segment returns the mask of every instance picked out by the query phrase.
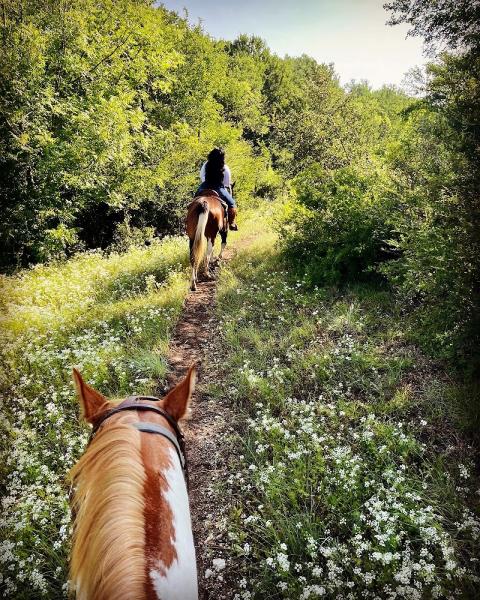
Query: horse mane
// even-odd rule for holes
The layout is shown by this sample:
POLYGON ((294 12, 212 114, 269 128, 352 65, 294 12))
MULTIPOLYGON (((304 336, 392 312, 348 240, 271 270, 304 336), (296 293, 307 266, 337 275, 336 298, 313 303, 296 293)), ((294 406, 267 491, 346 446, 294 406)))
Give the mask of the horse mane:
POLYGON ((70 569, 70 579, 78 600, 101 600, 114 597, 118 600, 129 600, 143 597, 146 583, 144 513, 144 500, 143 493, 146 476, 141 454, 140 432, 125 424, 117 423, 99 432, 77 464, 73 468, 69 475, 74 491, 71 507, 74 518, 74 527, 70 569))

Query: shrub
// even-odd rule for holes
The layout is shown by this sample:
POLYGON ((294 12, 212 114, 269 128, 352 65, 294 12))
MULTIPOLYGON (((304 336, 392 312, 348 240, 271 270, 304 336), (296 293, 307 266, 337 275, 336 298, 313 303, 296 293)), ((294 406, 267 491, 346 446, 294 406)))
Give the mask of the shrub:
POLYGON ((351 167, 326 172, 317 164, 303 171, 294 181, 295 200, 286 206, 281 229, 286 257, 303 271, 310 283, 337 283, 360 277, 388 255, 389 249, 384 241, 392 236, 388 215, 392 202, 382 174, 376 171, 362 173, 351 167))
POLYGON ((403 209, 391 215, 399 259, 383 265, 381 269, 397 292, 400 302, 411 315, 412 331, 416 339, 431 352, 466 363, 473 359, 478 341, 478 326, 479 296, 478 292, 479 214, 478 194, 471 190, 473 175, 468 160, 452 140, 456 139, 455 133, 443 116, 425 108, 419 108, 410 115, 397 142, 391 146, 387 157, 402 197, 403 209))
POLYGON ((461 200, 456 196, 443 191, 434 201, 426 201, 424 196, 414 198, 409 209, 405 214, 397 215, 396 229, 400 259, 382 265, 379 270, 385 274, 397 293, 398 299, 412 317, 412 334, 429 351, 448 358, 455 356, 463 361, 467 356, 471 356, 478 333, 478 297, 476 293, 476 267, 478 259, 478 249, 472 239, 472 225, 470 217, 463 209, 461 200))

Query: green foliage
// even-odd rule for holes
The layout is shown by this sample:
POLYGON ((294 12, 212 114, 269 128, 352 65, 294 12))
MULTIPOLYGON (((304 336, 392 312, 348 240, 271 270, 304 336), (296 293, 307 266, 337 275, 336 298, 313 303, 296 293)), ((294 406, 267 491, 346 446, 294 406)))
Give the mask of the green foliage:
MULTIPOLYGON (((302 168, 293 181, 295 195, 287 205, 282 226, 282 234, 286 254, 299 270, 304 272, 311 283, 341 283, 364 276, 380 263, 394 254, 392 242, 397 235, 395 231, 395 215, 403 210, 402 194, 393 180, 385 158, 389 148, 396 140, 403 127, 402 113, 413 102, 397 89, 385 87, 373 92, 365 82, 348 86, 348 94, 336 94, 343 107, 336 114, 337 123, 332 132, 337 144, 336 151, 329 140, 329 151, 318 156, 320 160, 309 165, 301 162, 302 168), (328 152, 333 153, 333 161, 329 158, 328 152)), ((314 153, 309 153, 310 160, 314 153)))
POLYGON ((295 203, 287 204, 282 231, 287 256, 306 276, 311 284, 344 282, 359 277, 385 257, 387 250, 385 242, 390 236, 389 215, 393 204, 383 176, 377 171, 364 174, 351 167, 326 172, 320 165, 314 165, 300 174, 294 181, 297 197, 295 203))
POLYGON ((157 393, 160 379, 165 376, 168 342, 188 289, 188 247, 182 238, 172 237, 144 246, 132 247, 124 254, 95 252, 83 253, 60 264, 38 265, 15 276, 2 276, 0 292, 1 322, 0 391, 8 400, 3 407, 0 425, 2 460, 2 517, 1 522, 2 590, 6 598, 68 598, 68 558, 71 527, 66 476, 83 451, 90 433, 79 417, 79 407, 72 380, 72 367, 76 366, 90 383, 112 398, 137 393, 157 393))
MULTIPOLYGON (((387 5, 394 13, 393 22, 406 21, 414 26, 413 35, 424 35, 428 43, 445 40, 451 48, 463 48, 454 55, 442 54, 428 67, 421 100, 413 100, 397 89, 385 87, 373 92, 365 82, 349 84, 347 95, 331 87, 319 111, 309 107, 285 138, 290 140, 294 167, 287 171, 294 179, 297 196, 287 207, 282 228, 286 255, 314 283, 338 283, 358 278, 360 274, 375 270, 382 273, 397 292, 399 301, 404 307, 412 335, 432 352, 475 365, 480 328, 479 260, 480 240, 479 164, 480 160, 480 62, 478 52, 478 36, 471 34, 476 10, 466 3, 444 2, 440 8, 427 2, 394 2, 387 5), (337 103, 332 127, 323 122, 332 101, 337 103), (326 150, 314 132, 318 126, 325 138, 326 150)), ((318 80, 321 71, 304 59, 300 67, 311 72, 306 81, 318 80)), ((308 88, 303 90, 303 97, 308 99, 308 88)))
POLYGON ((286 89, 291 95, 288 103, 289 109, 276 113, 273 120, 274 128, 271 135, 273 150, 276 154, 276 164, 289 176, 294 176, 313 163, 319 163, 325 168, 338 168, 349 164, 355 152, 358 132, 356 112, 348 105, 348 99, 339 85, 332 67, 318 63, 310 57, 303 56, 298 58, 286 58, 286 65, 291 83, 286 89))
POLYGON ((256 187, 265 187, 265 181, 272 183, 269 153, 264 146, 255 148, 242 137, 244 130, 264 133, 267 119, 263 111, 264 70, 255 58, 243 53, 229 55, 220 43, 213 42, 198 28, 190 28, 185 20, 144 0, 103 1, 79 0, 66 4, 50 0, 39 2, 3 2, 0 34, 3 40, 0 64, 0 201, 4 218, 0 229, 2 268, 63 256, 79 248, 79 240, 87 247, 108 247, 122 221, 134 227, 154 227, 159 234, 181 230, 186 205, 198 184, 198 168, 213 145, 225 145, 229 161, 235 164, 241 198, 245 202, 256 187))
POLYGON ((480 19, 480 8, 477 2, 469 0, 444 0, 440 3, 433 4, 428 0, 396 0, 385 3, 385 8, 392 12, 390 24, 407 23, 412 26, 409 34, 423 37, 429 45, 447 44, 450 48, 478 48, 480 41, 478 26, 480 19))
POLYGON ((447 356, 454 356, 478 369, 478 345, 480 337, 480 296, 478 283, 480 279, 480 173, 478 166, 480 159, 480 38, 478 31, 479 3, 448 0, 434 6, 425 0, 413 3, 397 1, 385 5, 392 11, 392 23, 405 22, 412 26, 411 34, 422 36, 432 49, 437 47, 455 49, 455 54, 442 53, 427 68, 427 78, 423 91, 425 97, 422 110, 411 115, 392 157, 394 173, 407 199, 409 210, 396 218, 402 260, 387 266, 385 271, 400 291, 402 299, 414 303, 417 333, 423 344, 447 356))
POLYGON ((397 142, 390 147, 388 156, 399 191, 403 197, 403 210, 395 212, 392 217, 395 229, 395 238, 392 242, 398 250, 399 259, 382 265, 382 269, 396 289, 403 304, 414 308, 412 325, 415 336, 424 346, 445 356, 455 356, 462 360, 472 354, 476 334, 478 302, 476 287, 479 248, 475 232, 477 218, 469 194, 460 182, 468 172, 468 164, 462 154, 453 149, 449 141, 455 136, 444 116, 424 108, 415 111, 411 114, 397 142))

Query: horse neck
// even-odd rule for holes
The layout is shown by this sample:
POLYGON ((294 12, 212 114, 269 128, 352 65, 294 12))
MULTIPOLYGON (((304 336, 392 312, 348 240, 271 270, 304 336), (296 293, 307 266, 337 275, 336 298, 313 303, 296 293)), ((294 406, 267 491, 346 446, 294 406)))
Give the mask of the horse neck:
POLYGON ((196 598, 196 571, 187 494, 178 457, 170 442, 156 435, 141 433, 121 421, 99 433, 90 447, 74 469, 73 476, 76 489, 73 505, 75 520, 71 567, 71 578, 76 586, 79 600, 140 599, 169 598, 174 585, 185 587, 185 599, 196 598))
POLYGON ((177 453, 171 443, 164 439, 158 440, 158 436, 144 435, 142 439, 142 453, 147 463, 145 492, 146 504, 147 541, 146 554, 148 573, 148 586, 156 593, 155 597, 164 600, 170 598, 181 598, 187 600, 197 600, 197 579, 195 553, 186 485, 183 473, 177 453), (159 509, 158 513, 153 507, 156 500, 159 509), (163 447, 164 452, 157 451, 160 443, 163 447), (157 518, 160 512, 162 519, 157 518))

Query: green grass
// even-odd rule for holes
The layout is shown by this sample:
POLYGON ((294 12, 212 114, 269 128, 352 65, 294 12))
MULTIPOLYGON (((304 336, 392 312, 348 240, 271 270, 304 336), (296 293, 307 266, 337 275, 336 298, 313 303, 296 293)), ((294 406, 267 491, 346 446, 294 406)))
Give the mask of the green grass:
MULTIPOLYGON (((288 266, 280 261, 275 235, 265 218, 250 212, 241 215, 240 232, 229 236, 229 244, 240 244, 241 251, 220 273, 217 312, 224 324, 218 345, 225 364, 221 384, 210 391, 229 396, 237 410, 236 464, 229 480, 232 595, 246 598, 369 597, 474 597, 478 575, 479 499, 473 464, 474 454, 468 443, 469 424, 464 415, 466 393, 441 366, 428 359, 406 339, 400 312, 387 290, 365 285, 341 292, 331 289, 309 289, 290 274, 288 266)), ((90 383, 111 397, 154 392, 165 375, 168 343, 188 288, 187 240, 170 237, 150 247, 134 248, 123 254, 83 254, 64 263, 35 268, 2 279, 1 388, 3 399, 1 429, 3 443, 0 559, 7 598, 65 598, 70 520, 65 475, 84 449, 89 429, 80 424, 71 375, 72 366, 78 367, 90 383)))
MULTIPOLYGON (((168 344, 189 287, 188 244, 186 237, 171 237, 148 246, 131 247, 127 252, 105 255, 99 252, 84 253, 64 262, 24 270, 14 276, 1 276, 0 284, 1 331, 0 335, 2 370, 0 374, 0 387, 3 399, 0 426, 2 437, 2 515, 0 519, 2 538, 0 545, 1 583, 9 597, 20 599, 44 597, 59 598, 67 596, 67 568, 70 522, 65 476, 83 451, 89 434, 89 428, 79 422, 79 408, 72 380, 72 367, 77 367, 89 383, 111 398, 120 398, 133 393, 155 394, 166 375, 168 344)), ((240 232, 229 234, 229 246, 259 234, 263 225, 251 210, 240 212, 240 232)))
POLYGON ((268 230, 222 271, 218 294, 218 317, 225 323, 220 342, 224 363, 221 386, 212 387, 211 394, 228 395, 240 414, 237 420, 237 457, 225 493, 230 496, 231 581, 236 599, 259 598, 414 598, 475 597, 480 572, 477 559, 480 533, 478 479, 475 475, 474 454, 458 415, 463 390, 442 367, 423 355, 405 336, 401 313, 388 291, 376 285, 360 285, 340 292, 334 289, 309 289, 302 280, 296 280, 281 260, 274 233, 268 230))

